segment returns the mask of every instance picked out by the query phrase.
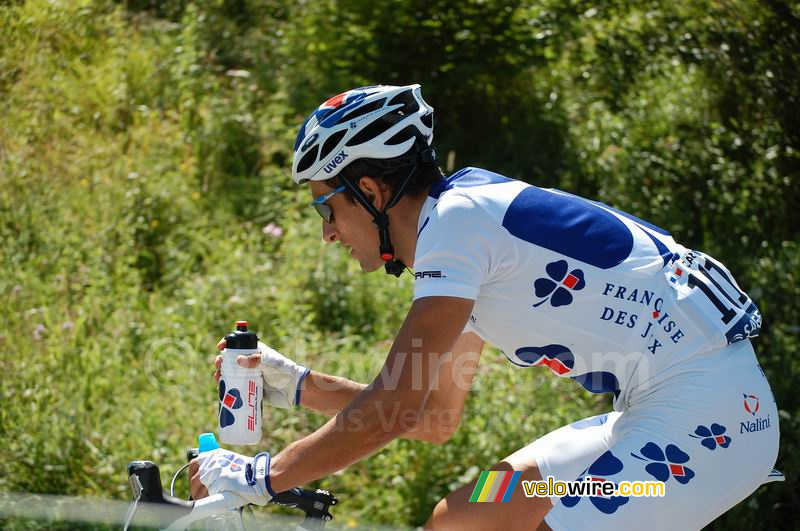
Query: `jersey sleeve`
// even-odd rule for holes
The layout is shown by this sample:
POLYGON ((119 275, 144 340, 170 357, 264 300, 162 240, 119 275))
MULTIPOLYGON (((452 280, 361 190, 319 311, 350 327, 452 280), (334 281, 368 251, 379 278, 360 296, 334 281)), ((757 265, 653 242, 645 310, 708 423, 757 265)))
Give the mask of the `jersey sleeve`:
POLYGON ((415 275, 414 300, 430 296, 450 296, 475 300, 482 284, 486 283, 490 277, 495 260, 493 254, 499 235, 495 234, 499 228, 490 215, 468 197, 458 194, 453 194, 438 202, 424 222, 418 238, 414 265, 415 275))

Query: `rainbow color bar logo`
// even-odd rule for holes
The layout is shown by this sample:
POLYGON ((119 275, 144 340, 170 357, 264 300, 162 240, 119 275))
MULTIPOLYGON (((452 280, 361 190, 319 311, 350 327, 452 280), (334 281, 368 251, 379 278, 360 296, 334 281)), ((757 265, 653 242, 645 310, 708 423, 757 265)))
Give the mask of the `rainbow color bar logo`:
POLYGON ((521 472, 517 471, 483 471, 469 500, 471 502, 508 502, 519 479, 521 472))

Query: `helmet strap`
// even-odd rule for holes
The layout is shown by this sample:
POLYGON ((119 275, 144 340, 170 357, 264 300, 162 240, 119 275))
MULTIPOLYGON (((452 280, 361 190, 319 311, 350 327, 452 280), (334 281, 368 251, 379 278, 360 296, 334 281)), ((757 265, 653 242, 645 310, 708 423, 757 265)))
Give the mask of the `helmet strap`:
POLYGON ((396 205, 404 194, 407 186, 419 163, 429 164, 435 161, 435 153, 431 147, 415 155, 408 157, 410 163, 402 166, 411 166, 410 171, 393 193, 383 210, 379 211, 356 183, 352 182, 348 179, 340 179, 344 184, 353 193, 355 198, 368 212, 373 218, 373 223, 378 230, 380 242, 379 247, 379 253, 382 260, 384 260, 386 273, 399 277, 407 267, 402 261, 396 258, 394 247, 392 243, 389 228, 389 219, 387 213, 388 209, 396 205))

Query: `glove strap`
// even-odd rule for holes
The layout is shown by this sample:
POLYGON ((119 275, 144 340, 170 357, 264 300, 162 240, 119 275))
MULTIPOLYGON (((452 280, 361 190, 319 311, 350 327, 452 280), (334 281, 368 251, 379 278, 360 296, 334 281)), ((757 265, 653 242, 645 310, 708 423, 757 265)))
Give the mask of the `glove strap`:
POLYGON ((254 457, 252 464, 247 464, 245 471, 245 477, 248 484, 254 486, 263 474, 266 489, 270 496, 270 497, 274 497, 276 494, 271 486, 269 473, 271 458, 269 452, 261 452, 254 457), (263 464, 259 465, 259 459, 266 460, 263 464))
POLYGON ((297 385, 295 399, 293 405, 298 406, 300 405, 301 393, 303 382, 310 372, 310 368, 302 367, 301 365, 303 371, 301 375, 298 380, 297 385))

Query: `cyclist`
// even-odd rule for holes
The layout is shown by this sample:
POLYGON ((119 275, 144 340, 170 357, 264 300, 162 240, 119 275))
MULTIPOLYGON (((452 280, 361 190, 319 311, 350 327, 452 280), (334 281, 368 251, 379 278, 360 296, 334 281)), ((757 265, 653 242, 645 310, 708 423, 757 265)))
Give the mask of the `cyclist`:
POLYGON ((419 85, 362 87, 328 99, 302 125, 294 147, 293 179, 309 186, 327 243, 341 243, 368 273, 382 267, 395 276, 413 265, 415 280, 413 302, 379 375, 369 386, 306 369, 264 345, 252 358, 239 358, 242 365, 263 367, 266 400, 277 407, 306 406, 334 417, 320 429, 261 462, 255 488, 210 458, 192 464, 194 496, 212 491, 258 489, 252 498, 265 501, 271 493, 324 477, 366 457, 399 436, 444 443, 456 429, 484 341, 497 345, 516 367, 542 366, 560 377, 572 378, 593 393, 613 393, 613 411, 557 429, 501 460, 491 469, 521 471, 521 480, 571 481, 588 475, 604 481, 665 481, 665 497, 528 498, 517 488, 508 503, 487 504, 469 503, 475 480, 437 503, 427 527, 437 529, 576 529, 590 526, 597 529, 699 529, 745 498, 766 480, 777 458, 779 434, 777 408, 768 383, 757 362, 749 338, 757 336, 762 319, 756 307, 720 262, 677 244, 667 231, 616 209, 554 189, 543 189, 478 168, 465 168, 446 178, 437 167, 432 144, 433 110, 422 98, 419 85))

